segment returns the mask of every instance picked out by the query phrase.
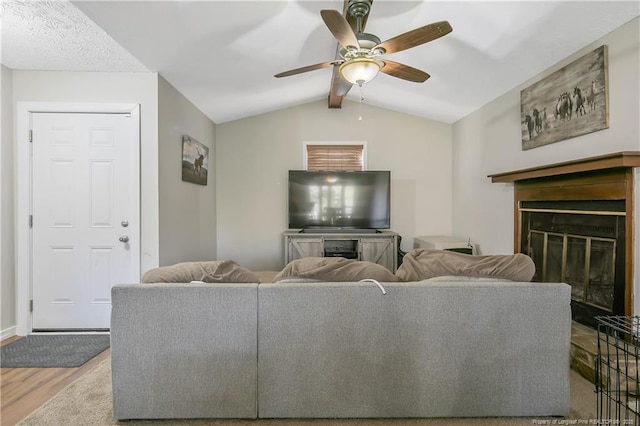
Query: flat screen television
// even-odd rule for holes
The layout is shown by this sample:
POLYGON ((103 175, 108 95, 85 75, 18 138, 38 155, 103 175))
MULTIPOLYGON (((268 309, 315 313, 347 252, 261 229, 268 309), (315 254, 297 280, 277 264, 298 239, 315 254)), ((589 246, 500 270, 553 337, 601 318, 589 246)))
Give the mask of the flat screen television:
POLYGON ((288 215, 289 229, 302 229, 306 231, 321 230, 374 230, 390 228, 390 171, 313 171, 289 170, 288 215))

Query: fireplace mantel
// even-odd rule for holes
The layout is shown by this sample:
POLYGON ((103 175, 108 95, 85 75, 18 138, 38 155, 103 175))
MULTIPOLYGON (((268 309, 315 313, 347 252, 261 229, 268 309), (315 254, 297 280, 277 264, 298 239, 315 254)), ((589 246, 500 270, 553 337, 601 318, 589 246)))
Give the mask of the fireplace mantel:
POLYGON ((519 208, 523 201, 605 200, 625 200, 625 260, 625 315, 632 315, 633 287, 633 275, 635 259, 634 251, 635 205, 639 200, 634 200, 634 168, 640 167, 640 151, 626 151, 519 170, 488 175, 493 183, 514 183, 514 252, 520 252, 521 242, 522 213, 519 208))
POLYGON ((603 170, 615 168, 627 168, 640 167, 640 151, 625 151, 616 153, 564 162, 519 170, 488 175, 492 180, 493 183, 508 182, 515 182, 523 180, 585 172, 603 170))

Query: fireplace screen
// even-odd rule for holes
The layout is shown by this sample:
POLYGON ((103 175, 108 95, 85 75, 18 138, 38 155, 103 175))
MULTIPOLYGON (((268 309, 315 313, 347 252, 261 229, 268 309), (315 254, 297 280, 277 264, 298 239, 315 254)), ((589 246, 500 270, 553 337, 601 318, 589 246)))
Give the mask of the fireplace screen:
POLYGON ((571 285, 572 299, 587 304, 593 305, 601 309, 612 312, 614 292, 616 240, 612 239, 575 235, 560 234, 542 231, 529 230, 529 254, 536 265, 535 281, 550 282, 564 282, 571 285))
POLYGON ((522 224, 521 233, 521 252, 528 254, 533 260, 536 266, 536 272, 533 280, 540 282, 565 282, 571 286, 572 312, 574 320, 593 326, 597 315, 624 314, 625 293, 624 248, 624 202, 608 201, 595 204, 591 202, 522 202, 520 208, 522 224))

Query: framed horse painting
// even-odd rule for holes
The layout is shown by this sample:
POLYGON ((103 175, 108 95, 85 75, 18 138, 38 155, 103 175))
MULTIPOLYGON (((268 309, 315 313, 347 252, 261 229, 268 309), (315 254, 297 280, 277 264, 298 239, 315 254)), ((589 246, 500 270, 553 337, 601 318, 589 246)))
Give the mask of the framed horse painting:
POLYGON ((202 185, 207 185, 209 157, 208 158, 209 148, 191 137, 184 134, 183 138, 182 161, 182 180, 184 181, 202 185))
POLYGON ((527 150, 604 129, 609 128, 607 60, 607 46, 603 45, 521 91, 521 113, 522 149, 527 150))

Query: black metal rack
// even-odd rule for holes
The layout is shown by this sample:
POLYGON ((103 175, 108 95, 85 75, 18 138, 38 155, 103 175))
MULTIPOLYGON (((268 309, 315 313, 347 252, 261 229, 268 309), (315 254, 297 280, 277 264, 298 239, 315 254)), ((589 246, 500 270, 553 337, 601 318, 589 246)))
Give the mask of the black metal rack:
POLYGON ((597 344, 596 373, 597 409, 599 424, 640 425, 640 374, 638 370, 638 361, 640 353, 640 316, 597 316, 597 344))

